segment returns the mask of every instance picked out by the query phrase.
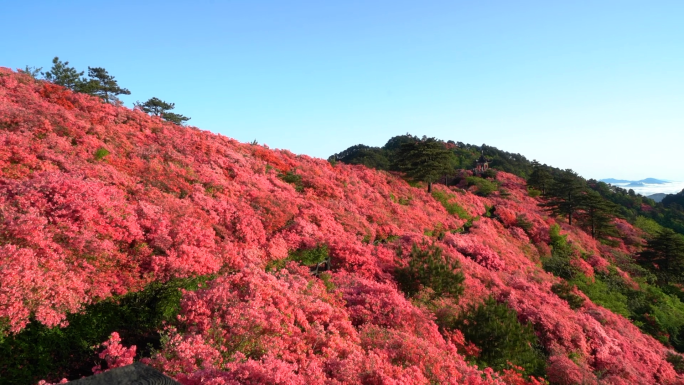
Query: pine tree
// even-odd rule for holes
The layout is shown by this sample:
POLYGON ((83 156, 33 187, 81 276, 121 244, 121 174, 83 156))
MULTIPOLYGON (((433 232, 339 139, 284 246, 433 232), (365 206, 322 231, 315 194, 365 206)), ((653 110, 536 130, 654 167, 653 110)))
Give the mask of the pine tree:
POLYGON ((35 67, 26 65, 25 69, 23 70, 22 71, 34 79, 37 79, 39 74, 42 69, 42 67, 35 67))
POLYGON ((154 97, 143 103, 136 102, 136 106, 140 106, 143 111, 149 114, 160 117, 167 121, 169 121, 181 125, 191 119, 180 114, 172 113, 167 111, 175 108, 175 103, 168 103, 158 98, 154 97))
POLYGON ((533 160, 532 165, 533 171, 527 181, 528 185, 537 189, 540 190, 543 195, 546 195, 547 191, 549 187, 553 181, 552 175, 547 171, 545 166, 543 166, 535 160, 533 160))
POLYGON ((395 166, 406 174, 410 179, 426 182, 428 185, 428 192, 432 192, 432 184, 445 175, 454 174, 456 159, 453 153, 445 147, 443 143, 433 138, 424 138, 421 140, 416 140, 402 144, 397 154, 395 166))
POLYGON ((584 211, 580 217, 580 221, 590 232, 593 238, 597 239, 606 236, 618 236, 617 232, 613 222, 619 207, 603 198, 599 193, 592 190, 587 190, 580 200, 580 208, 584 211))
POLYGON ((548 201, 540 205, 555 215, 563 215, 568 217, 569 224, 572 225, 574 214, 578 211, 581 206, 585 188, 584 183, 576 173, 571 170, 566 170, 554 180, 548 192, 550 197, 548 201))
POLYGON ((53 65, 50 71, 42 73, 42 74, 47 81, 63 86, 70 89, 75 90, 80 84, 82 82, 81 77, 84 73, 83 71, 79 72, 74 68, 68 66, 70 62, 61 62, 58 57, 54 57, 53 62, 52 60, 53 65))
POLYGON ((667 228, 663 228, 656 236, 648 241, 646 247, 639 255, 639 262, 644 266, 653 271, 660 280, 666 283, 680 283, 684 282, 684 237, 667 228))
POLYGON ((83 92, 100 97, 103 100, 108 103, 118 101, 117 95, 130 95, 130 90, 120 87, 114 77, 108 74, 108 73, 104 68, 98 67, 88 67, 88 76, 91 78, 87 80, 82 80, 77 90, 83 92))
POLYGON ((476 345, 481 351, 476 361, 484 367, 488 367, 500 371, 507 368, 509 363, 523 367, 528 375, 544 375, 545 359, 538 348, 539 343, 531 323, 521 324, 518 320, 517 313, 504 304, 498 303, 491 296, 485 302, 479 305, 469 305, 464 313, 449 326, 461 330, 467 341, 476 345))

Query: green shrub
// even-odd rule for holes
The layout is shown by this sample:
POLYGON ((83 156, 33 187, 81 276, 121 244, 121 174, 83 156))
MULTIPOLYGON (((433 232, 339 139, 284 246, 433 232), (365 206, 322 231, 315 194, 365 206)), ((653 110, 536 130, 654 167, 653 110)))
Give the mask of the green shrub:
POLYGON ((294 261, 306 266, 314 266, 324 261, 329 258, 329 251, 327 245, 319 245, 314 248, 308 249, 301 249, 290 252, 286 259, 273 261, 269 262, 266 266, 266 271, 276 271, 280 270, 286 266, 287 262, 294 261))
POLYGON ((447 325, 447 329, 460 329, 467 341, 476 345, 481 351, 477 357, 469 357, 470 361, 474 361, 481 367, 490 367, 495 370, 500 371, 508 367, 508 362, 523 367, 527 375, 544 376, 545 372, 546 361, 537 337, 530 323, 523 324, 518 321, 517 313, 504 304, 497 303, 491 296, 483 303, 479 305, 470 305, 464 313, 447 325))
POLYGON ((495 169, 489 168, 482 174, 484 178, 488 178, 495 179, 497 175, 497 171, 495 169))
POLYGON ((531 197, 537 197, 541 195, 541 191, 530 187, 529 189, 528 187, 528 195, 531 197))
POLYGON ((641 216, 637 216, 637 217, 634 223, 635 226, 648 233, 649 235, 654 236, 663 230, 663 226, 662 226, 652 219, 641 216))
POLYGON ((666 361, 670 363, 678 374, 684 374, 684 359, 680 354, 676 354, 671 352, 668 352, 666 357, 666 361))
POLYGON ((471 217, 464 208, 455 202, 449 202, 450 199, 453 198, 451 195, 440 191, 433 191, 432 194, 433 198, 440 202, 445 209, 446 209, 448 213, 453 215, 457 215, 460 219, 469 220, 471 217))
POLYGON ((97 149, 94 155, 95 160, 101 160, 105 157, 111 153, 106 149, 102 147, 101 147, 97 149))
POLYGON ((442 249, 434 245, 427 246, 422 249, 414 243, 409 258, 408 265, 404 267, 399 267, 395 269, 394 276, 400 288, 408 297, 412 297, 418 293, 423 286, 432 289, 434 298, 440 297, 445 295, 455 299, 462 294, 464 277, 460 270, 460 265, 457 261, 442 255, 442 249))
POLYGON ((154 282, 141 291, 106 300, 86 307, 82 313, 68 315, 69 326, 49 328, 34 321, 18 334, 4 337, 0 342, 0 384, 34 384, 43 379, 57 383, 61 378, 75 379, 92 374, 92 368, 96 363, 96 352, 92 347, 106 341, 113 331, 119 332, 125 345, 136 345, 138 349, 137 357, 149 357, 151 348, 160 349, 160 337, 157 331, 163 327, 163 322, 175 322, 180 309, 181 289, 195 290, 210 277, 198 277, 194 278, 173 280, 166 283, 154 282))
POLYGON ((584 303, 585 299, 582 297, 574 293, 573 292, 574 285, 571 285, 566 282, 563 282, 552 285, 551 290, 562 299, 566 301, 572 309, 577 309, 581 307, 584 303))
POLYGON ((479 177, 471 176, 466 178, 468 186, 476 186, 477 188, 476 194, 482 196, 489 196, 490 194, 498 189, 497 183, 479 177))
POLYGON ((529 233, 532 229, 534 224, 530 221, 529 221, 525 214, 518 214, 516 217, 516 225, 522 229, 525 233, 529 235, 529 233))
POLYGON ((301 175, 299 175, 291 171, 289 171, 285 174, 280 174, 279 177, 282 180, 287 183, 292 184, 297 192, 302 192, 304 188, 301 175))

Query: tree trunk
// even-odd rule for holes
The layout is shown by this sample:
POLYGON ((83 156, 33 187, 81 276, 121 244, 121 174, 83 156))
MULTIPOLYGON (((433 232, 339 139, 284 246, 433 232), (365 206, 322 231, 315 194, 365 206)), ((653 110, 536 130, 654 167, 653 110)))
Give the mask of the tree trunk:
POLYGON ((432 192, 432 182, 428 182, 428 188, 427 192, 430 193, 432 192))

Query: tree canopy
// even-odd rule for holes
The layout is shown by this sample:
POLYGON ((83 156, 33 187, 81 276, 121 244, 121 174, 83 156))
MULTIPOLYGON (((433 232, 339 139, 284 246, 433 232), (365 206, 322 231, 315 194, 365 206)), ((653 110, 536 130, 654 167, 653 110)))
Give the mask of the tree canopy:
POLYGON ((165 120, 181 125, 190 119, 190 118, 180 114, 169 112, 171 110, 175 108, 175 103, 169 103, 162 100, 156 97, 153 97, 143 103, 136 102, 136 105, 140 107, 143 111, 149 114, 160 117, 165 120))
POLYGON ((54 57, 52 61, 53 65, 49 71, 41 73, 47 81, 63 86, 72 90, 75 90, 82 82, 83 71, 79 72, 73 67, 69 67, 69 61, 63 62, 58 57, 54 57))
POLYGON ((424 139, 403 143, 397 153, 396 164, 400 171, 405 172, 408 177, 418 181, 422 181, 428 183, 428 192, 432 192, 432 184, 441 177, 454 173, 456 160, 454 154, 445 147, 444 143, 432 138, 422 138, 424 139))
POLYGON ((639 255, 639 261, 641 264, 654 272, 660 281, 670 283, 679 283, 684 282, 684 237, 670 229, 664 228, 654 237, 648 241, 646 247, 639 255))
POLYGON ((580 209, 583 197, 584 186, 580 177, 573 170, 564 170, 553 182, 548 192, 549 200, 540 205, 555 215, 562 215, 567 217, 570 225, 572 225, 575 213, 580 209))
POLYGON ((118 101, 117 96, 122 94, 129 95, 132 93, 128 90, 119 86, 114 76, 108 74, 108 73, 103 67, 88 67, 88 76, 91 78, 82 84, 82 91, 99 97, 104 101, 108 103, 118 101))

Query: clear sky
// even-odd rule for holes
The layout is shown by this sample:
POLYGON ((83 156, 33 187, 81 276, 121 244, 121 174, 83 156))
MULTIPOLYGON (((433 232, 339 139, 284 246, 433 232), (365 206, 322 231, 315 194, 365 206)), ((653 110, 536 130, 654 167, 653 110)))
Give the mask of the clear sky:
POLYGON ((192 117, 189 124, 244 141, 256 141, 278 148, 325 158, 354 144, 383 145, 391 136, 408 133, 477 144, 486 143, 560 168, 571 168, 586 177, 639 179, 649 177, 684 181, 684 1, 485 1, 298 1, 114 1, 2 1, 0 31, 0 67, 23 68, 27 65, 49 68, 55 55, 81 70, 97 66, 106 68, 133 95, 122 98, 127 106, 154 96, 176 104, 176 112, 192 117))

